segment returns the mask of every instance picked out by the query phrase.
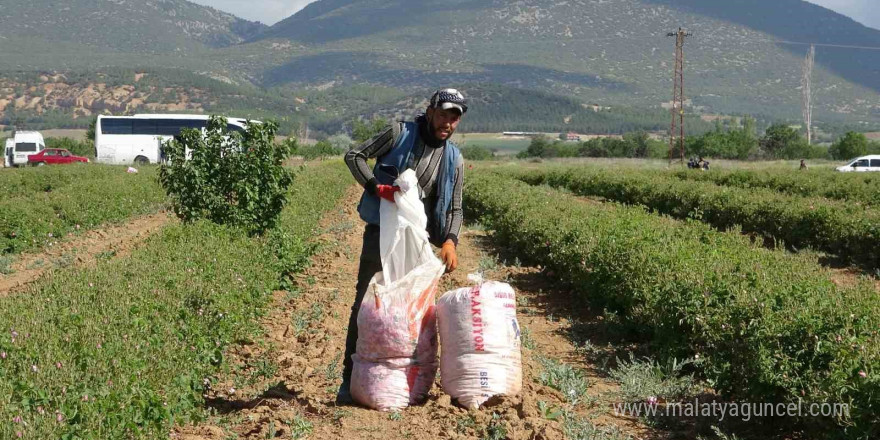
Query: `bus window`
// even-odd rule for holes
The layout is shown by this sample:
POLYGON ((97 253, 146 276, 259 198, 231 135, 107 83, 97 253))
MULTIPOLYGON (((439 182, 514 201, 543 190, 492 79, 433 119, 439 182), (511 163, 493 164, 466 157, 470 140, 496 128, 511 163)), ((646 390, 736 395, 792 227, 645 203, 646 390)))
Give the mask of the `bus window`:
POLYGON ((160 119, 156 120, 157 128, 157 132, 156 134, 168 136, 175 136, 179 135, 181 130, 183 121, 170 119, 160 119))
POLYGON ((132 119, 121 119, 103 118, 101 121, 101 133, 110 135, 127 134, 132 134, 132 119))
POLYGON ((132 134, 137 135, 157 135, 157 124, 155 119, 134 119, 132 125, 132 134))
POLYGON ((242 133, 246 130, 244 128, 236 125, 231 124, 227 124, 227 131, 232 132, 237 132, 242 133))

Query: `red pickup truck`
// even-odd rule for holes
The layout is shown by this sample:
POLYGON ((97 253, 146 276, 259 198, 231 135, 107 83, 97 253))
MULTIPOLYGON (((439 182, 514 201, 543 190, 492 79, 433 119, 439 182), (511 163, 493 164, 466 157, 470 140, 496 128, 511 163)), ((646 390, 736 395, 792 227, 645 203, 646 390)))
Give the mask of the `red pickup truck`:
POLYGON ((78 156, 71 154, 68 150, 64 149, 47 148, 36 154, 28 155, 28 163, 36 166, 40 166, 48 164, 53 165, 57 164, 82 163, 89 163, 89 158, 78 156))

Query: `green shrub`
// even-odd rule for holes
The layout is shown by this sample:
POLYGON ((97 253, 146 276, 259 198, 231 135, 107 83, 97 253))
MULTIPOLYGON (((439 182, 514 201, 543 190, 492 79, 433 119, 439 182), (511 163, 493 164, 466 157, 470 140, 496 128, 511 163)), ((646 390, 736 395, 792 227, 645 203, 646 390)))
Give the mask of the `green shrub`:
POLYGON ((660 360, 700 356, 703 374, 714 388, 733 401, 751 402, 818 403, 838 402, 850 404, 850 419, 831 420, 819 418, 799 420, 840 431, 839 426, 849 426, 844 435, 849 438, 873 438, 880 434, 880 344, 877 332, 880 327, 880 299, 871 283, 865 282, 852 287, 840 287, 831 281, 831 273, 817 264, 815 257, 765 249, 737 232, 721 233, 699 222, 678 222, 650 214, 641 208, 588 202, 547 187, 533 187, 504 176, 510 171, 473 173, 466 184, 465 205, 485 226, 494 229, 497 240, 537 264, 545 265, 580 294, 579 299, 621 313, 634 325, 640 326, 653 342, 660 360))
POLYGON ((73 232, 89 230, 106 223, 115 223, 127 220, 134 216, 155 212, 165 206, 166 197, 156 180, 156 167, 142 167, 138 174, 128 174, 125 167, 90 164, 82 166, 44 167, 19 169, 0 173, 0 188, 3 194, 0 198, 0 254, 14 254, 48 245, 73 232))
POLYGON ((171 199, 174 210, 186 223, 205 218, 219 224, 228 224, 242 227, 252 233, 262 233, 275 225, 277 218, 287 201, 287 192, 293 181, 293 173, 282 165, 295 147, 295 140, 277 144, 273 140, 278 127, 276 123, 249 124, 243 133, 228 132, 226 118, 211 116, 205 134, 195 129, 185 129, 179 137, 163 145, 168 163, 161 166, 159 180, 171 199))
POLYGON ((467 160, 490 160, 494 157, 494 153, 489 149, 485 147, 477 145, 472 146, 464 146, 460 149, 463 157, 467 160))
POLYGON ((871 267, 880 267, 880 248, 876 245, 880 240, 880 212, 854 204, 820 198, 803 198, 784 195, 768 189, 744 189, 718 186, 712 183, 683 181, 668 175, 644 173, 638 170, 605 170, 588 167, 561 167, 517 174, 520 179, 532 184, 546 184, 556 187, 564 187, 579 195, 599 196, 623 203, 642 205, 658 212, 680 218, 696 218, 723 230, 740 225, 745 232, 755 232, 797 248, 814 247, 871 267))
POLYGON ((36 282, 28 292, 0 299, 0 429, 1 439, 15 439, 18 431, 27 439, 165 439, 174 425, 195 422, 206 416, 203 393, 216 382, 215 374, 224 368, 224 352, 230 344, 260 335, 259 318, 266 311, 283 270, 297 270, 315 248, 312 243, 321 214, 334 206, 350 184, 350 173, 340 162, 306 169, 297 176, 303 187, 294 189, 276 227, 286 239, 307 245, 280 252, 268 237, 249 237, 241 230, 204 221, 167 226, 126 257, 99 262, 95 267, 60 269, 55 276, 36 282), (313 187, 322 187, 321 198, 314 198, 313 187))
POLYGON ((61 138, 48 138, 45 140, 47 148, 55 148, 66 149, 75 155, 87 157, 94 160, 95 156, 95 147, 93 141, 83 140, 85 141, 79 141, 66 137, 61 138))

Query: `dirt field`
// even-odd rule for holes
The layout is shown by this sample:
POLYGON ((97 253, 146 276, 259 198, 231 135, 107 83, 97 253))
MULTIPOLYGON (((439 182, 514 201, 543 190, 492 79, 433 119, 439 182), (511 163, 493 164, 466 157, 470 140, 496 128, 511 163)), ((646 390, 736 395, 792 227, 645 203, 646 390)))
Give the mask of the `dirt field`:
POLYGON ((161 212, 156 214, 134 219, 124 224, 89 231, 79 236, 72 236, 61 238, 52 246, 40 252, 24 254, 16 257, 13 263, 9 267, 11 274, 0 274, 0 298, 21 289, 26 285, 39 279, 56 267, 72 265, 80 266, 92 264, 102 258, 121 257, 126 255, 140 243, 174 218, 166 212, 161 212))
POLYGON ((549 297, 546 278, 538 268, 512 267, 496 263, 488 255, 491 250, 484 232, 468 229, 463 231, 459 247, 460 268, 442 281, 441 291, 468 285, 467 275, 482 266, 489 278, 510 281, 518 293, 520 326, 529 331, 534 349, 523 349, 524 388, 521 396, 493 400, 479 411, 469 412, 454 405, 436 382, 428 402, 397 413, 384 413, 352 406, 338 407, 333 403, 339 382, 347 321, 355 286, 361 242, 362 224, 355 210, 360 191, 353 186, 339 207, 323 219, 322 251, 313 260, 312 266, 299 277, 300 293, 275 292, 273 310, 263 321, 265 336, 235 347, 226 355, 233 367, 217 381, 205 399, 216 414, 203 424, 181 428, 170 434, 173 439, 198 440, 289 438, 339 439, 481 438, 490 424, 502 424, 509 439, 559 439, 564 438, 560 418, 551 421, 539 408, 539 400, 547 408, 562 408, 566 399, 559 391, 540 385, 535 379, 543 369, 537 359, 541 355, 585 368, 590 386, 588 394, 597 397, 595 404, 579 407, 577 412, 595 424, 639 439, 667 438, 666 434, 654 431, 635 420, 614 417, 606 408, 617 385, 599 376, 564 335, 570 325, 559 311, 572 308, 563 297, 549 297))

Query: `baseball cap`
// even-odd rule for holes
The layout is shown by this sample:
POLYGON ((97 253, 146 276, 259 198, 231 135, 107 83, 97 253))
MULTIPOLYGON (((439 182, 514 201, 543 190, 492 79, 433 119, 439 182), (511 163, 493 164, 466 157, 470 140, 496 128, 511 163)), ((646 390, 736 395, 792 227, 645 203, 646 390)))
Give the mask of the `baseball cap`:
POLYGON ((458 110, 462 114, 466 113, 468 108, 466 100, 461 92, 453 88, 444 88, 436 91, 431 97, 429 106, 432 108, 440 108, 445 110, 454 109, 458 110))

